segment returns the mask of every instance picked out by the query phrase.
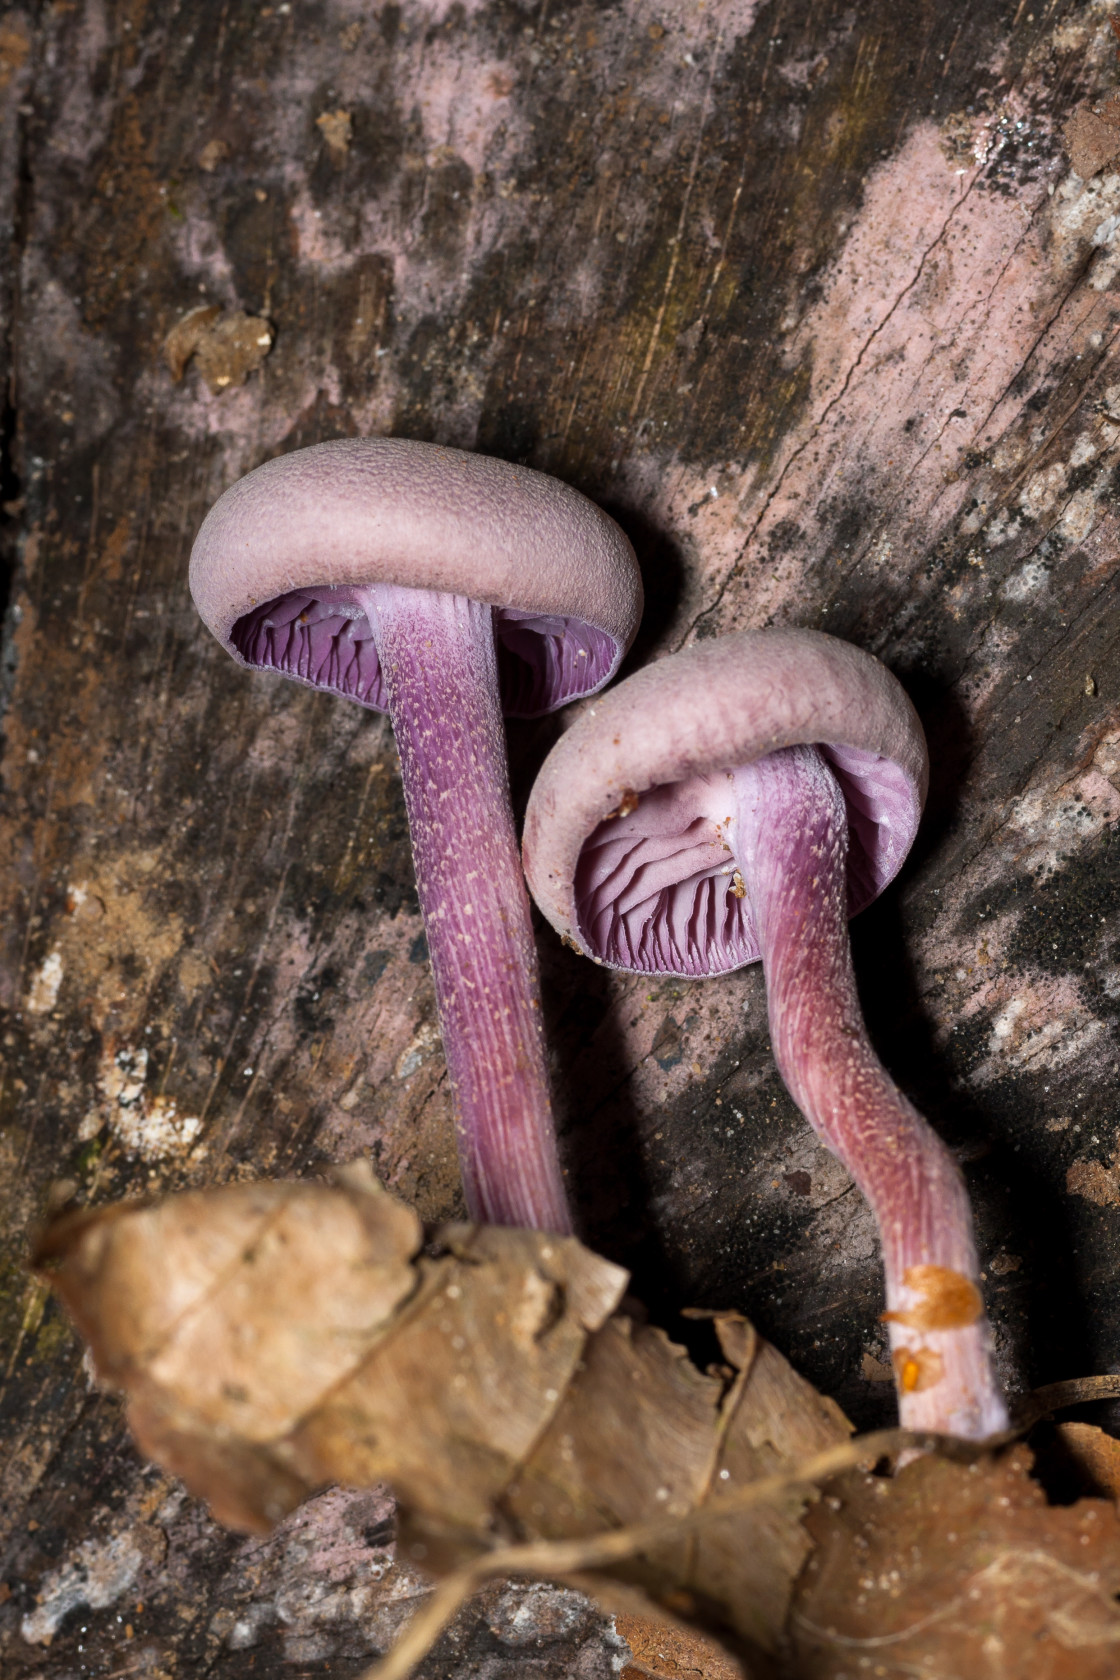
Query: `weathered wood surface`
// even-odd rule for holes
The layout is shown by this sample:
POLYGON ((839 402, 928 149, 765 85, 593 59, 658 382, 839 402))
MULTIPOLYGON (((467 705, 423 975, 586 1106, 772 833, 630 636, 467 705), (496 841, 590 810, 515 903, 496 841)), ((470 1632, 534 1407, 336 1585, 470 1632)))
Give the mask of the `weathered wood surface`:
MULTIPOLYGON (((924 716, 935 763, 930 809, 907 874, 853 932, 872 1030, 888 1063, 968 1163, 1004 1375, 1013 1387, 1120 1366, 1118 1081, 1120 701, 1116 588, 1120 482, 1120 176, 1071 176, 1059 132, 1076 101, 1117 81, 1105 7, 1022 0, 835 6, 811 0, 361 5, 55 0, 0 12, 0 213, 12 244, 0 285, 6 387, 3 533, 16 563, 6 630, 0 862, 3 1262, 0 1284, 0 1666, 6 1676, 349 1674, 384 1641, 417 1583, 403 1564, 384 1570, 384 1502, 338 1495, 262 1549, 230 1540, 130 1451, 115 1404, 91 1391, 59 1312, 23 1274, 24 1233, 60 1177, 96 1199, 243 1174, 307 1172, 360 1151, 428 1217, 459 1208, 449 1108, 389 727, 355 708, 235 669, 197 623, 184 583, 191 537, 216 494, 261 459, 325 437, 384 431, 475 447, 556 473, 605 503, 634 537, 650 602, 634 661, 734 627, 775 622, 825 627, 869 647, 899 672, 924 716), (170 328, 202 302, 268 320, 275 345, 245 383, 212 390, 193 362, 176 385, 160 348, 170 328)), ((657 986, 597 972, 540 935, 566 1157, 585 1230, 659 1306, 736 1304, 864 1425, 888 1415, 874 1232, 857 1196, 792 1111, 769 1061, 761 977, 657 986)), ((607 1626, 572 1602, 518 1595, 472 1612, 429 1673, 606 1674, 623 1658, 607 1626)), ((559 724, 510 732, 520 799, 559 724)))

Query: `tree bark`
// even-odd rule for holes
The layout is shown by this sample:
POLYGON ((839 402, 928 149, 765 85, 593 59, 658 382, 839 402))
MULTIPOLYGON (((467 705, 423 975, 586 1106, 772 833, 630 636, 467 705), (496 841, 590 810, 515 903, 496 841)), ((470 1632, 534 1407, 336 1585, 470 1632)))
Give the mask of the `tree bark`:
MULTIPOLYGON (((88 1201, 257 1174, 306 1174, 359 1153, 428 1220, 462 1212, 450 1108, 389 724, 350 705, 235 668, 198 623, 185 584, 192 536, 218 493, 263 459, 329 437, 384 432, 475 448, 555 473, 606 505, 635 541, 650 601, 630 667, 698 637, 770 622, 822 627, 872 650, 902 677, 924 719, 934 765, 929 809, 905 875, 852 929, 871 1037, 893 1075, 959 1155, 973 1196, 1003 1379, 1013 1388, 1114 1367, 1120 1355, 1118 1097, 1120 698, 1116 588, 1120 423, 1120 175, 1074 176, 1061 150, 1062 124, 1116 81, 1115 41, 1089 9, 1068 3, 727 0, 659 10, 648 0, 384 4, 27 0, 0 15, 0 219, 11 245, 0 284, 3 534, 13 566, 4 640, 0 832, 0 1377, 0 1669, 50 1680, 87 1670, 225 1676, 354 1673, 384 1644, 420 1581, 388 1553, 385 1500, 335 1494, 264 1547, 227 1537, 127 1445, 116 1402, 92 1392, 61 1314, 23 1271, 27 1229, 61 1178, 88 1201)), ((769 1054, 761 973, 662 985, 596 970, 538 928, 561 1139, 580 1234, 634 1271, 637 1291, 666 1315, 685 1305, 737 1306, 861 1426, 889 1417, 880 1270, 870 1214, 785 1096, 769 1054)), ((522 1587, 471 1609, 424 1672, 606 1676, 623 1656, 603 1617, 522 1587)), ((516 804, 560 724, 510 726, 516 804)))

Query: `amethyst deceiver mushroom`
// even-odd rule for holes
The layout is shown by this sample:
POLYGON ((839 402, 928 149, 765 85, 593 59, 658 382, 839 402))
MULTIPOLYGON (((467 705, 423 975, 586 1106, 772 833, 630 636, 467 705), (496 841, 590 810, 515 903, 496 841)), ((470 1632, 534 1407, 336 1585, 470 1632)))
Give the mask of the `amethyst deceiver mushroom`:
POLYGON ((920 721, 898 681, 874 657, 829 636, 806 630, 764 630, 701 643, 638 672, 588 708, 548 755, 529 800, 522 851, 530 889, 551 925, 597 962, 631 972, 708 976, 763 958, 774 1057, 787 1087, 820 1137, 845 1165, 873 1208, 882 1240, 889 1327, 902 1423, 980 1439, 1006 1426, 1006 1410, 993 1376, 969 1203, 961 1173, 945 1145, 895 1086, 870 1046, 859 1009, 846 923, 896 876, 916 832, 927 783, 927 755, 920 721))
POLYGON ((537 716, 607 683, 633 637, 641 612, 641 584, 631 544, 611 519, 577 491, 538 472, 454 449, 393 438, 326 442, 267 462, 231 487, 208 513, 191 552, 190 587, 202 619, 228 652, 247 667, 274 671, 390 714, 398 747, 417 878, 452 1089, 467 1205, 473 1219, 567 1232, 570 1218, 557 1155, 541 1023, 537 961, 510 802, 502 712, 537 716))

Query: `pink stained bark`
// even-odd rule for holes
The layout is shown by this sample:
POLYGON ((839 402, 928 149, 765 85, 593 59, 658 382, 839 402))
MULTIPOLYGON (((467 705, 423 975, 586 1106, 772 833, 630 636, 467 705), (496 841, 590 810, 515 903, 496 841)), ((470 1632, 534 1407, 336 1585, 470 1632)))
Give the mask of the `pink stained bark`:
POLYGON ((420 899, 435 983, 442 1036, 453 1093, 457 1136, 467 1204, 471 1219, 567 1233, 572 1225, 557 1157, 541 1018, 537 961, 509 794, 504 732, 498 690, 492 608, 461 597, 379 584, 359 592, 369 621, 374 625, 399 755, 420 899))
POLYGON ((902 1425, 982 1439, 1007 1427, 1007 1413, 991 1367, 990 1333, 980 1295, 971 1209, 962 1175, 945 1144, 899 1091, 871 1048, 860 1011, 847 931, 848 820, 843 794, 816 747, 798 746, 769 755, 736 771, 735 847, 762 952, 773 1052, 784 1082, 815 1131, 849 1171, 875 1213, 882 1245, 890 1339, 902 1425))
MULTIPOLYGON (((165 1085, 155 1051, 147 1086, 203 1120, 210 1155, 198 1166, 186 1140, 158 1164, 111 1142, 121 1192, 144 1191, 152 1172, 225 1177, 246 1162, 297 1174, 375 1147, 380 1172, 434 1220, 453 1217, 459 1188, 441 1055, 401 1081, 393 1069, 433 1010, 428 975, 407 956, 420 921, 398 907, 411 882, 394 775, 364 775, 383 738, 335 706, 214 662, 181 610, 182 543, 220 489, 262 458, 324 436, 394 427, 519 455, 641 515, 658 618, 656 652, 678 645, 698 617, 719 636, 750 623, 834 623, 912 672, 933 649, 939 712, 967 752, 956 821, 901 898, 914 991, 941 1076, 959 1078, 996 1163, 1017 1173, 1004 1217, 977 1229, 982 1248, 1010 1255, 992 1302, 1021 1385, 1112 1366, 1120 1348, 1110 1160, 1073 1123, 1118 1107, 1111 1000, 1120 971, 1115 913, 1059 962, 1048 916, 1120 820, 1120 746, 1106 659, 1115 642, 1119 512, 1114 495, 1116 250, 1108 180, 1078 181, 1054 141, 1075 102, 1113 87, 1117 54, 1106 19, 1088 8, 925 7, 901 29, 885 8, 783 8, 781 29, 751 0, 677 8, 660 43, 646 37, 647 4, 595 8, 595 46, 556 40, 496 26, 494 6, 404 8, 394 40, 377 14, 331 0, 314 32, 281 12, 221 31, 201 54, 174 9, 148 8, 123 35, 103 6, 80 0, 74 12, 16 5, 4 19, 31 50, 3 56, 0 202, 17 205, 0 348, 17 411, 10 466, 38 486, 4 532, 28 551, 14 575, 4 757, 4 1003, 15 1011, 51 951, 66 965, 55 1013, 8 1024, 5 1136, 27 1143, 5 1176, 7 1258, 18 1258, 25 1218, 67 1165, 99 1071, 94 1049, 178 1043, 165 1085), (271 316, 276 347, 244 387, 214 398, 192 364, 178 387, 155 364, 156 323, 173 321, 205 281, 208 295, 271 316), (334 169, 314 127, 328 88, 355 118, 348 165, 334 169), (302 1002, 327 964, 351 979, 333 990, 331 1033, 312 1032, 302 1002), (325 879, 335 879, 353 832, 353 891, 309 894, 306 837, 314 827, 325 879), (145 965, 142 984, 120 985, 118 927, 145 965), (1099 1173, 1100 1203, 1066 1185, 1073 1163, 1099 1173), (359 920, 361 947, 389 954, 379 982, 360 982, 359 920), (84 605, 60 637, 50 600, 84 605), (63 883, 88 883, 89 898, 71 915, 63 883), (1080 530, 1048 563, 1037 545, 1080 530), (129 656, 107 657, 114 625, 129 656), (1040 1207, 1054 1230, 1032 1241, 1040 1207)), ((236 1602, 267 1645, 276 1601, 308 1605, 289 1637, 332 1644, 331 1664, 359 1670, 399 1600, 407 1558, 381 1580, 363 1499, 330 1517, 333 1492, 249 1554, 199 1530, 194 1503, 139 1523, 165 1563, 144 1586, 146 1636, 182 1662, 236 1602)), ((37 1346, 29 1325, 3 1403, 5 1573, 46 1597, 77 1547, 152 1485, 130 1452, 106 1499, 72 1433, 104 1415, 47 1314, 37 1346)), ((720 1038, 759 1065, 750 969, 696 990, 702 1017, 667 1071, 649 1049, 672 1006, 646 978, 612 979, 606 1011, 565 1015, 566 1071, 591 1136, 636 1135, 654 1161, 692 1125, 692 1063, 720 1038)), ((713 1139, 696 1137, 688 1174, 653 1168, 649 1223, 687 1294, 730 1300, 742 1273, 722 1240, 737 1188, 713 1139)), ((858 1336, 810 1352, 816 1308, 870 1278, 847 1199, 812 1225, 769 1323, 868 1422, 881 1390, 843 1373, 858 1336)), ((45 1678, 127 1664, 116 1610, 67 1616, 49 1648, 22 1644, 12 1599, 0 1636, 0 1671, 34 1659, 45 1678)), ((481 1599, 446 1664, 457 1680, 481 1662, 517 1679, 527 1646, 496 1648, 481 1599)), ((557 1645, 525 1592, 518 1615, 543 1638, 542 1676, 608 1665, 573 1632, 557 1645)), ((617 1185, 611 1173, 587 1185, 587 1213, 605 1230, 617 1185)), ((565 951, 557 958, 559 1015, 589 978, 565 951)), ((24 1273, 8 1267, 4 1305, 20 1325, 24 1273)), ((888 1051, 916 1079, 913 1043, 888 1051)))

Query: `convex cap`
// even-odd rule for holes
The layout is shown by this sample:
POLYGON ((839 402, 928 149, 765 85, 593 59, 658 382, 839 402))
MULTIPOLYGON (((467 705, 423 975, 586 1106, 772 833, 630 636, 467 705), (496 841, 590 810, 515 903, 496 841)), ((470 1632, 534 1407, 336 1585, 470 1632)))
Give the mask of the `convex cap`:
POLYGON ((529 798, 522 853, 530 888, 541 910, 557 931, 601 964, 630 971, 715 975, 759 959, 751 907, 736 871, 730 779, 735 769, 790 745, 817 744, 843 789, 849 820, 849 914, 870 903, 897 874, 914 839, 928 783, 928 760, 921 723, 901 685, 876 658, 831 636, 808 630, 760 630, 696 644, 634 674, 589 707, 549 753, 529 798))
POLYGON ((385 710, 386 700, 376 645, 355 589, 387 583, 454 594, 493 605, 504 709, 520 716, 538 715, 603 686, 614 673, 637 628, 642 606, 640 578, 631 544, 614 522, 580 492, 540 472, 456 449, 402 439, 370 438, 326 442, 267 462, 233 485, 211 509, 196 539, 190 562, 190 590, 207 627, 242 665, 279 671, 306 684, 331 690, 372 708, 385 710))

